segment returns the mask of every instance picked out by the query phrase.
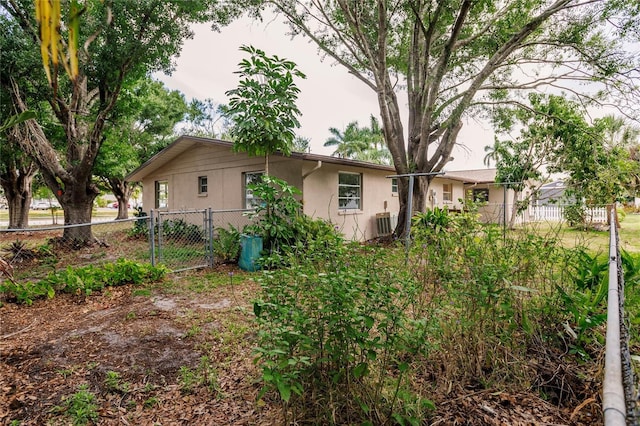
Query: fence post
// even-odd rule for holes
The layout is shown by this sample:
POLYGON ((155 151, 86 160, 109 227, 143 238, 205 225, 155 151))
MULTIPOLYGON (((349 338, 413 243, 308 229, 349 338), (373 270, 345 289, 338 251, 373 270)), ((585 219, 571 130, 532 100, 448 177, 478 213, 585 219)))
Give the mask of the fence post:
POLYGON ((157 219, 158 227, 158 248, 157 246, 158 261, 159 263, 163 263, 164 259, 163 258, 163 253, 162 248, 163 240, 162 242, 163 236, 163 225, 161 217, 162 217, 162 211, 161 213, 159 210, 157 219))
POLYGON ((209 267, 214 268, 214 258, 213 245, 214 231, 213 212, 210 206, 207 210, 208 220, 208 236, 209 234, 208 242, 209 240, 208 249, 209 263, 209 267))
POLYGON ((150 210, 149 223, 149 234, 151 262, 152 266, 156 267, 155 256, 155 231, 154 222, 155 224, 154 210, 152 209, 150 210))

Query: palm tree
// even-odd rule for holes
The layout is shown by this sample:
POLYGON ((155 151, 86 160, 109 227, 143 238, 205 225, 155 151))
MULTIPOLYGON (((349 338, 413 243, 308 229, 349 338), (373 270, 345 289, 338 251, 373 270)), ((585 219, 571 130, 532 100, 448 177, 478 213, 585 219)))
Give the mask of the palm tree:
POLYGON ((330 155, 342 158, 354 158, 368 147, 368 132, 364 129, 359 128, 357 121, 352 121, 345 127, 344 132, 340 132, 337 128, 330 128, 329 130, 332 135, 324 144, 325 147, 334 146, 336 147, 335 151, 330 155))
POLYGON ((342 158, 346 158, 383 164, 391 164, 391 156, 386 146, 385 146, 383 133, 377 119, 371 114, 370 127, 359 127, 357 121, 350 122, 345 128, 343 132, 333 127, 329 129, 332 136, 325 142, 324 147, 335 146, 336 148, 332 155, 342 158))

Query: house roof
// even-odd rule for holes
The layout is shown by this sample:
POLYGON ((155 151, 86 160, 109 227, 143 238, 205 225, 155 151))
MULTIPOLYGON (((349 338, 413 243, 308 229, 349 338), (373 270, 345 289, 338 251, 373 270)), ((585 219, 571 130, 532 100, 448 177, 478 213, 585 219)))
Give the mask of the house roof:
MULTIPOLYGON (((232 148, 234 143, 222 140, 184 135, 178 138, 165 148, 126 176, 125 180, 132 182, 140 181, 146 176, 175 158, 181 154, 197 145, 208 145, 232 148)), ((315 162, 320 161, 327 163, 349 166, 356 166, 370 169, 383 170, 393 173, 395 170, 393 166, 376 164, 357 160, 347 159, 308 153, 300 153, 294 152, 289 156, 292 158, 315 162)), ((275 153, 274 156, 284 156, 279 153, 275 153)))
POLYGON ((494 183, 496 177, 497 169, 475 169, 477 170, 454 171, 448 171, 440 177, 460 181, 464 183, 475 184, 479 184, 494 183))
MULTIPOLYGON (((126 176, 125 180, 131 182, 139 182, 146 176, 172 160, 181 154, 197 145, 208 145, 232 148, 233 143, 223 140, 183 135, 126 176)), ((314 162, 321 161, 325 163, 361 167, 370 169, 387 171, 395 175, 395 167, 388 165, 383 165, 362 161, 308 153, 293 152, 289 157, 314 162)), ((496 169, 476 169, 478 170, 455 171, 446 172, 438 177, 474 184, 491 183, 495 182, 496 169)), ((274 156, 284 156, 275 152, 274 156)))
POLYGON ((564 181, 562 180, 558 180, 553 182, 547 183, 541 186, 540 189, 565 189, 566 185, 564 181))

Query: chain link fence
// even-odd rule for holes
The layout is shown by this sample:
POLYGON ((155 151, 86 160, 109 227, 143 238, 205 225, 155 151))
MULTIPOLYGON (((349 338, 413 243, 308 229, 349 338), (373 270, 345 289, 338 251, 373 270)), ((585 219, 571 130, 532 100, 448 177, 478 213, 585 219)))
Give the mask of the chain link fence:
POLYGON ((109 263, 121 258, 142 262, 150 262, 150 249, 148 235, 144 230, 149 228, 149 217, 142 217, 122 220, 97 222, 89 224, 61 226, 42 226, 25 229, 0 229, 0 256, 13 268, 16 278, 30 280, 42 279, 51 272, 71 266, 76 267, 109 263), (74 227, 85 227, 90 225, 94 243, 90 245, 78 247, 63 238, 65 230, 74 227))
POLYGON ((173 271, 215 266, 220 263, 236 261, 240 250, 239 236, 245 226, 251 223, 246 213, 252 210, 216 210, 207 209, 189 211, 140 213, 139 217, 129 219, 94 222, 87 224, 60 226, 41 226, 24 229, 0 229, 0 256, 15 270, 18 277, 31 280, 43 278, 51 271, 71 266, 97 265, 122 258, 155 264, 163 264, 173 271), (66 228, 91 226, 93 244, 80 247, 65 243, 63 236, 66 228))

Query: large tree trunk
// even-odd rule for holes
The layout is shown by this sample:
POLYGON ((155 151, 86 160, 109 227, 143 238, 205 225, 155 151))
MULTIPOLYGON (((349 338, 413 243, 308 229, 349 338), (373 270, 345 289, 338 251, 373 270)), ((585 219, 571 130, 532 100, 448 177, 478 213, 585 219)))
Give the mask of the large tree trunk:
POLYGON ((116 220, 128 219, 128 206, 132 191, 134 188, 125 181, 121 179, 115 178, 108 178, 108 184, 118 203, 118 214, 116 220))
POLYGON ((9 229, 24 229, 28 227, 28 218, 31 201, 31 186, 36 169, 33 165, 30 165, 18 168, 11 168, 5 173, 0 176, 0 183, 3 189, 8 203, 9 215, 9 229))
MULTIPOLYGON (((64 192, 58 195, 58 199, 64 212, 64 221, 66 225, 89 224, 86 226, 79 226, 65 227, 63 235, 63 240, 67 243, 77 246, 82 246, 93 243, 94 239, 90 225, 92 216, 92 209, 94 200, 98 194, 90 184, 85 191, 79 190, 64 192)), ((80 185, 76 185, 73 189, 75 189, 80 185)))

